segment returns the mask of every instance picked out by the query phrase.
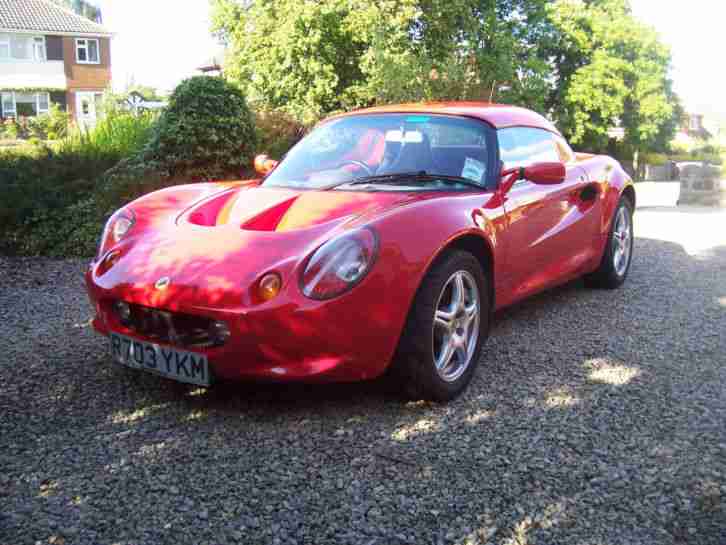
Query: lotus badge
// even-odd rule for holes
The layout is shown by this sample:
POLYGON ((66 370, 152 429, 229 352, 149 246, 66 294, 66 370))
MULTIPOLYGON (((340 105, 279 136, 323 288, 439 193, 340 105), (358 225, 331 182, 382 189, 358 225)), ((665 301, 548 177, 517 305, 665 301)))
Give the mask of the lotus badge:
POLYGON ((155 288, 158 290, 165 290, 169 286, 171 281, 169 277, 165 276, 160 278, 155 282, 155 288))

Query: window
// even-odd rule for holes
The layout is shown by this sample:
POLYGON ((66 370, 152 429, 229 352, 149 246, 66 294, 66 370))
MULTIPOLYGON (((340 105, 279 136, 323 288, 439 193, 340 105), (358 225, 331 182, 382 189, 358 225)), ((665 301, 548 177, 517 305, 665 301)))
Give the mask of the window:
POLYGON ((571 163, 575 161, 575 155, 567 142, 561 136, 554 135, 554 140, 556 148, 562 163, 567 164, 571 163))
POLYGON ((34 36, 10 34, 0 34, 0 60, 40 61, 46 61, 46 53, 45 38, 42 36, 34 36))
POLYGON ((3 117, 15 117, 19 116, 30 117, 46 113, 49 111, 50 98, 48 92, 34 93, 11 92, 2 92, 2 113, 3 117))
POLYGON ((14 117, 17 115, 16 113, 14 97, 12 92, 2 92, 2 117, 14 117))
POLYGON ((700 120, 700 116, 696 115, 691 115, 690 118, 690 130, 692 131, 696 131, 700 130, 701 126, 700 120))
POLYGON ((421 189, 471 189, 468 180, 484 187, 495 182, 490 142, 494 141, 493 129, 485 123, 462 117, 430 114, 401 114, 385 113, 347 116, 323 123, 297 144, 263 183, 269 187, 296 187, 313 189, 338 185, 342 187, 353 180, 373 176, 387 177, 386 180, 370 182, 374 184, 421 189), (410 174, 422 172, 429 176, 416 179, 410 174), (466 179, 459 186, 451 178, 466 179))
POLYGON ((99 49, 99 43, 98 39, 76 39, 76 59, 78 63, 85 64, 100 64, 99 49))
POLYGON ((10 36, 5 34, 0 34, 0 60, 5 60, 10 59, 10 36))
POLYGON ((562 162, 555 143, 555 135, 545 130, 525 127, 514 127, 499 130, 498 135, 500 150, 500 157, 505 169, 517 167, 525 167, 535 163, 544 162, 562 162))
POLYGON ((34 60, 42 62, 46 60, 46 52, 45 37, 35 37, 33 40, 33 56, 34 60))

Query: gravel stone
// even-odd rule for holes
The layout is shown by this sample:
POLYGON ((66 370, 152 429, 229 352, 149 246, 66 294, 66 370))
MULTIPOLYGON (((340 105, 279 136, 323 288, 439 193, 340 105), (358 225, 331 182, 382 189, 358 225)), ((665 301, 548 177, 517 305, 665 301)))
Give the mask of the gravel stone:
POLYGON ((626 286, 616 291, 586 290, 579 280, 535 297, 498 314, 478 372, 466 394, 449 405, 401 401, 381 383, 325 386, 232 384, 207 390, 189 387, 111 364, 105 341, 90 329, 91 310, 83 290, 84 261, 0 258, 0 544, 89 544, 158 545, 183 543, 432 545, 508 544, 676 544, 723 545, 726 534, 726 213, 701 209, 644 206, 636 212, 636 258, 626 286))

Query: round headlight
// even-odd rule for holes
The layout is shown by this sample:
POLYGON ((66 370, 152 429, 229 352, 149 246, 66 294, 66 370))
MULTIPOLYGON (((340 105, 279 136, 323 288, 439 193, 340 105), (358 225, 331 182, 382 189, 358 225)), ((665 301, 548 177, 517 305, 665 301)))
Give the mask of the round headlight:
POLYGON ((116 244, 127 235, 136 223, 136 218, 134 212, 130 209, 123 209, 111 215, 105 226, 100 239, 96 258, 100 258, 112 245, 116 244))
POLYGON ((342 235, 324 244, 315 251, 309 259, 302 275, 301 285, 303 293, 310 298, 322 300, 332 298, 339 295, 352 288, 364 278, 371 268, 375 260, 378 248, 378 242, 375 234, 369 227, 342 235))
POLYGON ((127 216, 122 215, 114 222, 112 231, 114 242, 120 241, 130 230, 134 223, 133 219, 127 216))

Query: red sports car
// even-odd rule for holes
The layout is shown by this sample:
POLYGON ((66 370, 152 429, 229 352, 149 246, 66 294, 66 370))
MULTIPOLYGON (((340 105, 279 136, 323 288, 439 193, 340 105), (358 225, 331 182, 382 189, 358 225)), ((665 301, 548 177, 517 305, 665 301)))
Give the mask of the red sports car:
POLYGON ((108 221, 96 257, 86 273, 88 292, 96 312, 93 327, 108 336, 112 358, 120 363, 193 384, 208 385, 219 379, 269 379, 281 381, 354 381, 376 377, 389 370, 403 390, 419 398, 447 401, 463 391, 476 369, 494 311, 540 291, 583 275, 589 285, 617 288, 628 274, 633 248, 632 217, 636 199, 632 181, 614 159, 574 152, 555 127, 542 116, 522 108, 484 103, 454 102, 387 106, 331 117, 320 123, 278 163, 261 155, 254 163, 261 179, 177 186, 145 195, 116 212, 108 221))

